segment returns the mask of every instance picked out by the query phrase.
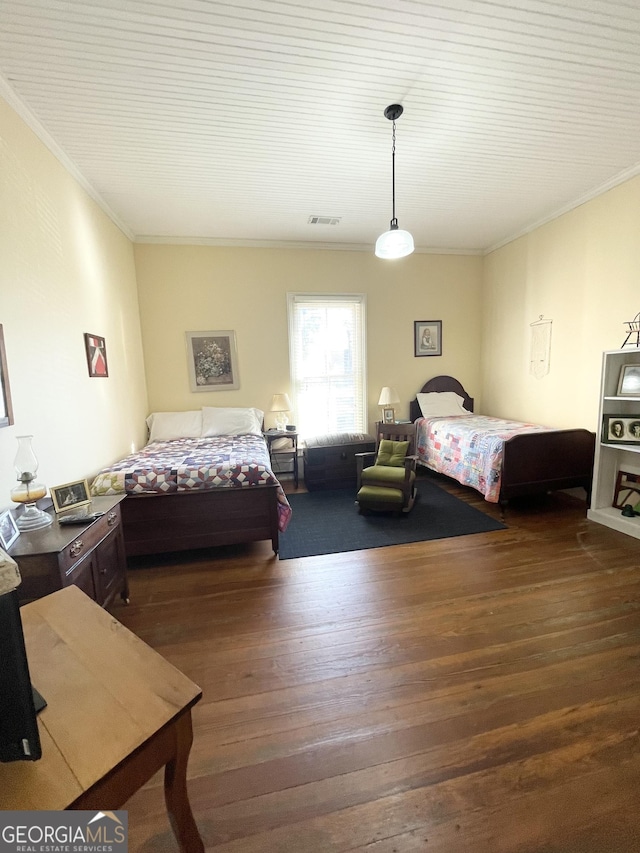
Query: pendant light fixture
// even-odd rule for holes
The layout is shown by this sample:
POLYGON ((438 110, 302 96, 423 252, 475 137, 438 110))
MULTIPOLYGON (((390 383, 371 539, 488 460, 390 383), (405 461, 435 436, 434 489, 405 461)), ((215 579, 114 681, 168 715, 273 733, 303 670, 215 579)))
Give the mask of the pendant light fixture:
POLYGON ((385 117, 393 122, 392 147, 392 218, 390 224, 390 229, 379 236, 376 242, 375 251, 376 256, 385 259, 394 259, 404 257, 414 252, 414 243, 412 235, 407 231, 399 229, 395 213, 395 160, 396 120, 403 114, 403 107, 399 104, 391 104, 384 111, 385 117))

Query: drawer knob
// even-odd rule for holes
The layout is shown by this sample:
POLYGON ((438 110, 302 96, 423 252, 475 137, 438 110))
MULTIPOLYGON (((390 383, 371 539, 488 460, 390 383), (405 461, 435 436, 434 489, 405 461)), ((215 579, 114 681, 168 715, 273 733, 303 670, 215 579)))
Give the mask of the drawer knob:
POLYGON ((347 459, 347 455, 345 451, 341 452, 340 457, 341 460, 345 460, 347 459))
POLYGON ((112 511, 108 514, 107 521, 109 526, 111 526, 115 524, 117 520, 118 516, 116 512, 112 511))
POLYGON ((84 546, 83 540, 79 539, 74 541, 70 547, 70 556, 75 557, 80 554, 84 546))

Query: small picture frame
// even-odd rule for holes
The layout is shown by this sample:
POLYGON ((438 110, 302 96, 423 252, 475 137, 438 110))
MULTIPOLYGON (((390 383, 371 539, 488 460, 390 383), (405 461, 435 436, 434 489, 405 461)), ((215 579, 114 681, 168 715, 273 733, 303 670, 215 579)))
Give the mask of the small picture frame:
POLYGON ((617 396, 632 397, 640 397, 640 364, 628 364, 621 367, 618 387, 617 392, 617 396))
POLYGON ((613 508, 622 509, 626 504, 631 504, 634 508, 640 504, 640 474, 633 473, 619 470, 617 474, 613 503, 613 508))
POLYGON ((220 330, 218 331, 186 332, 188 368, 191 392, 235 390, 240 388, 237 357, 235 330, 220 330))
POLYGON ((86 479, 71 482, 50 488, 50 492, 54 507, 56 513, 61 513, 87 505, 91 503, 91 498, 87 481, 86 479))
POLYGON ((438 320, 429 320, 427 321, 414 321, 414 357, 435 356, 442 356, 442 321, 438 320))
POLYGON ((640 445, 640 417, 636 416, 629 416, 626 414, 603 414, 602 441, 609 444, 615 444, 640 445))
POLYGON ((108 371, 105 338, 85 332, 84 337, 87 362, 90 377, 108 377, 108 371))
POLYGON ((0 323, 0 427, 11 426, 14 422, 9 381, 4 342, 3 326, 0 323))
POLYGON ((20 534, 20 532, 10 509, 0 513, 0 544, 5 551, 8 551, 20 534))
POLYGON ((392 407, 384 407, 382 410, 382 415, 383 423, 388 424, 393 424, 395 421, 395 409, 392 407))

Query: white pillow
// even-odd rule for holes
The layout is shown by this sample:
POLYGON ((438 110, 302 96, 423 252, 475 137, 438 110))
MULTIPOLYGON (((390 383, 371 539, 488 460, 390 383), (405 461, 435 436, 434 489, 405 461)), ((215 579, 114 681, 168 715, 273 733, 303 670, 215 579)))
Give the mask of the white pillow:
POLYGON ((423 417, 430 417, 469 414, 463 405, 465 399, 453 392, 435 392, 433 393, 418 393, 417 398, 423 417))
POLYGON ((236 435, 247 434, 261 435, 264 414, 261 410, 254 408, 238 408, 202 407, 202 436, 236 435))
POLYGON ((146 421, 150 432, 149 441, 200 437, 202 432, 202 410, 193 411, 173 412, 157 412, 150 414, 146 421))

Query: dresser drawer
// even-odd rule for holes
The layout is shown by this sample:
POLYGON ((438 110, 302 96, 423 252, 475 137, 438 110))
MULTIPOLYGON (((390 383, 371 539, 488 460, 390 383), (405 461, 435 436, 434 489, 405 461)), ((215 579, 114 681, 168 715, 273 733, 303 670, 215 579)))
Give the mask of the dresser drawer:
POLYGON ((64 549, 60 554, 60 568, 66 574, 74 565, 94 548, 103 539, 108 535, 110 531, 116 528, 121 524, 120 507, 116 505, 96 521, 85 527, 79 526, 77 535, 64 549))

